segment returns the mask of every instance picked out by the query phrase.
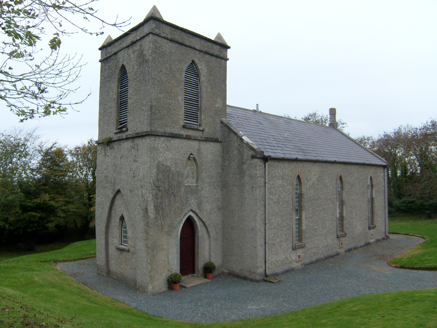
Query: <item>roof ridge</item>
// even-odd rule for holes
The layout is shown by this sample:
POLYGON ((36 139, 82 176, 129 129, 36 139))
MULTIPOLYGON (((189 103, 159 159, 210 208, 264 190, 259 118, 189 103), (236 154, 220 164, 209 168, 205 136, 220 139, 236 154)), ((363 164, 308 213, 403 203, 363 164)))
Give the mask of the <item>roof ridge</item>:
MULTIPOLYGON (((295 118, 285 116, 271 113, 265 112, 258 110, 254 109, 250 109, 237 106, 227 105, 229 107, 251 111, 263 114, 290 120, 299 122, 312 125, 314 126, 318 126, 326 128, 333 129, 330 126, 322 125, 317 123, 309 122, 295 118)), ((333 130, 336 130, 341 132, 340 130, 336 129, 333 130)))

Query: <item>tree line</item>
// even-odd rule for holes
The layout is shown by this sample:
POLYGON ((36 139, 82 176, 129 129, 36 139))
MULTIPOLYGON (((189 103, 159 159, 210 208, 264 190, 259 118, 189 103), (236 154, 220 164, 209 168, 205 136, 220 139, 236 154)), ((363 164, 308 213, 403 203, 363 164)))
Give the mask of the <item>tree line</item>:
POLYGON ((19 132, 7 133, 0 133, 0 244, 4 245, 17 244, 21 243, 28 248, 32 248, 37 244, 76 236, 82 238, 90 234, 90 224, 94 219, 94 211, 96 164, 96 146, 95 141, 89 139, 86 143, 71 148, 61 145, 56 142, 50 143, 42 142, 36 134, 19 132))
MULTIPOLYGON (((97 150, 95 141, 91 139, 80 145, 73 147, 63 146, 56 142, 48 143, 44 142, 34 133, 14 132, 10 133, 2 132, 0 136, 0 245, 21 243, 30 248, 39 243, 53 241, 73 236, 80 238, 92 235, 94 230, 90 226, 94 219, 97 150)), ((391 132, 386 132, 376 138, 365 136, 355 139, 362 145, 387 161, 387 174, 389 190, 388 196, 389 206, 392 211, 408 213, 417 213, 429 211, 437 214, 437 120, 431 120, 418 127, 402 126, 391 132)), ((316 113, 301 118, 306 121, 326 125, 327 119, 316 113)))
MULTIPOLYGON (((399 127, 391 132, 385 132, 376 138, 371 136, 364 136, 354 139, 366 148, 387 161, 388 197, 389 208, 391 212, 412 213, 421 213, 428 212, 437 213, 437 121, 432 119, 417 127, 408 125, 399 127)), ((329 116, 320 114, 316 111, 303 116, 301 120, 322 125, 329 125, 329 116)), ((347 124, 339 119, 339 129, 343 131, 347 124)))
POLYGON ((388 165, 389 205, 391 210, 398 212, 415 213, 429 211, 437 213, 437 120, 430 120, 418 127, 414 127, 409 125, 399 127, 392 132, 385 132, 376 138, 363 136, 357 140, 360 144, 386 160, 388 165))

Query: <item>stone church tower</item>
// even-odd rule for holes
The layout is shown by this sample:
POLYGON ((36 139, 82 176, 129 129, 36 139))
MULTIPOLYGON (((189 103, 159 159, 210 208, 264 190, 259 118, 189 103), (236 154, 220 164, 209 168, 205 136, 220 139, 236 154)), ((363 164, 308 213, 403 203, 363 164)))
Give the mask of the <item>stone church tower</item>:
POLYGON ((101 71, 99 117, 99 133, 96 214, 97 256, 97 269, 100 274, 111 276, 135 286, 143 292, 153 293, 167 289, 167 277, 172 272, 201 275, 203 264, 212 259, 220 270, 222 266, 222 144, 220 140, 221 126, 220 120, 226 117, 226 79, 228 46, 220 34, 213 40, 163 20, 157 8, 153 7, 143 22, 113 40, 109 36, 101 47, 101 71))

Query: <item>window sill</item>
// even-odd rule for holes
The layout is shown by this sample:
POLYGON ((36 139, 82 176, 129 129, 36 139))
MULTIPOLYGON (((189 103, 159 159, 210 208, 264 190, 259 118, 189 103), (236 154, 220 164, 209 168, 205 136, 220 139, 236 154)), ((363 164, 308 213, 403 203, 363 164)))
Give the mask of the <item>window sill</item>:
POLYGON ((193 125, 187 125, 185 124, 184 123, 183 128, 195 130, 204 131, 204 128, 193 125))
POLYGON ((296 243, 298 244, 293 244, 293 250, 305 248, 306 246, 306 244, 304 243, 296 243))
POLYGON ((126 132, 128 131, 128 128, 126 127, 121 127, 123 128, 119 128, 114 131, 115 134, 126 132))
POLYGON ((337 238, 341 238, 346 236, 347 235, 346 232, 340 232, 342 233, 337 233, 337 238))
POLYGON ((376 227, 376 225, 369 225, 368 228, 370 230, 377 228, 376 227))
POLYGON ((128 246, 124 245, 116 245, 115 248, 121 251, 130 252, 130 248, 128 246))

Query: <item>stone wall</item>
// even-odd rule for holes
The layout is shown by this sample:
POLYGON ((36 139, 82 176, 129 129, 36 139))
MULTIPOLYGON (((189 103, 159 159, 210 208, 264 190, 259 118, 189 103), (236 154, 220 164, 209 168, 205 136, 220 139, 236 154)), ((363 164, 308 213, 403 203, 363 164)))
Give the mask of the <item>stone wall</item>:
POLYGON ((224 268, 234 274, 258 280, 264 276, 264 237, 265 199, 264 176, 264 161, 260 159, 253 159, 254 151, 246 142, 226 126, 223 127, 223 250, 224 268))
POLYGON ((386 196, 384 167, 378 166, 278 160, 269 160, 269 270, 271 274, 282 272, 319 259, 325 258, 385 237, 386 233, 386 196), (293 250, 294 225, 294 187, 298 173, 302 181, 303 203, 303 242, 306 247, 293 250), (344 224, 346 236, 339 238, 337 231, 337 180, 341 174, 344 186, 344 224), (375 204, 374 205, 375 229, 369 229, 368 192, 368 184, 370 175, 373 179, 375 204))

